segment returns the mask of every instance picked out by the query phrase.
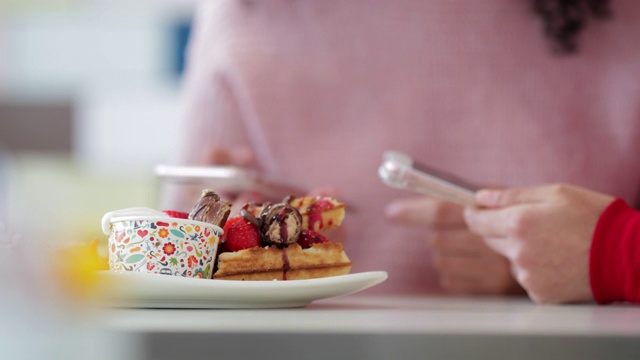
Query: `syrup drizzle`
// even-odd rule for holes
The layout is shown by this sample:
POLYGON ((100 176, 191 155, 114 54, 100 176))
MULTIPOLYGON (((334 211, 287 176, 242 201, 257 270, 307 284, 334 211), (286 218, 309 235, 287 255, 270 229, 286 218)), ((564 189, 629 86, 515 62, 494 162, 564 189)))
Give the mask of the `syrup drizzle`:
POLYGON ((319 203, 317 203, 317 202, 308 207, 308 211, 309 225, 309 229, 316 230, 323 227, 322 209, 320 208, 319 203), (317 228, 316 224, 318 224, 317 228))
POLYGON ((290 270, 290 265, 288 257, 286 250, 288 250, 286 246, 288 237, 288 228, 284 222, 291 210, 286 208, 276 215, 274 220, 278 223, 280 231, 280 237, 283 245, 285 245, 282 249, 283 273, 283 280, 287 280, 287 271, 290 270))
POLYGON ((290 265, 287 253, 286 250, 288 249, 285 247, 286 248, 282 248, 282 252, 283 270, 283 280, 287 280, 287 271, 290 270, 290 265))
MULTIPOLYGON (((288 243, 288 228, 285 223, 285 219, 287 218, 288 213, 292 212, 290 211, 282 211, 276 215, 276 220, 278 224, 280 231, 280 237, 281 241, 284 245, 288 243)), ((287 210, 289 209, 284 209, 287 210)))

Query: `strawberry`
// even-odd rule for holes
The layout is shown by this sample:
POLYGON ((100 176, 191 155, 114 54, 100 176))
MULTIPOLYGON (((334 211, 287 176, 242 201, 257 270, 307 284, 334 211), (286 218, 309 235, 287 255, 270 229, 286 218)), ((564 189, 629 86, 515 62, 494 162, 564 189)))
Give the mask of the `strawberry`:
POLYGON ((310 205, 306 211, 306 215, 308 219, 307 226, 309 229, 317 231, 333 227, 333 223, 330 218, 329 221, 326 225, 323 218, 323 211, 330 210, 335 208, 334 204, 327 198, 318 198, 310 205))
POLYGON ((228 219, 224 226, 223 227, 223 232, 222 239, 225 239, 230 227, 235 223, 245 220, 240 216, 238 216, 233 218, 228 219))
POLYGON ((334 208, 336 206, 327 198, 318 198, 314 203, 310 205, 308 210, 307 211, 307 212, 312 213, 320 212, 324 210, 329 210, 334 208))
POLYGON ((225 248, 231 251, 237 251, 254 247, 261 246, 261 235, 256 227, 241 217, 237 217, 227 221, 224 228, 225 234, 225 248))
POLYGON ((169 216, 170 217, 175 218, 186 219, 188 218, 188 214, 184 212, 172 210, 163 210, 162 212, 169 216))
POLYGON ((317 232, 310 230, 302 230, 297 242, 303 249, 310 248, 313 244, 320 243, 327 243, 329 240, 325 237, 317 232))

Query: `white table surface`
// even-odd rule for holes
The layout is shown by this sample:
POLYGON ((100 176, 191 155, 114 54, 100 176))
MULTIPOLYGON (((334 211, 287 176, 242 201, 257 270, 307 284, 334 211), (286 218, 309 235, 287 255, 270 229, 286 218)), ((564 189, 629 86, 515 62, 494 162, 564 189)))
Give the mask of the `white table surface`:
POLYGON ((249 310, 107 309, 100 314, 108 330, 129 336, 138 336, 141 354, 147 359, 188 359, 209 354, 216 348, 215 357, 204 358, 319 359, 361 358, 366 359, 466 359, 470 358, 487 359, 515 358, 520 359, 626 359, 640 359, 640 307, 629 305, 537 305, 524 298, 387 297, 369 295, 365 293, 316 301, 306 308, 249 310))

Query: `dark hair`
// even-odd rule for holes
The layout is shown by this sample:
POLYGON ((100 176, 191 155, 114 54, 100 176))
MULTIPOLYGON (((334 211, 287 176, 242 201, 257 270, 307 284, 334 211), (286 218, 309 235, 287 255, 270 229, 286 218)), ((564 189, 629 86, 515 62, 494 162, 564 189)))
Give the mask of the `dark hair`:
POLYGON ((546 36, 550 38, 553 44, 553 50, 562 53, 573 53, 577 51, 578 47, 578 35, 584 27, 589 17, 601 20, 610 18, 612 14, 609 0, 532 0, 534 11, 544 20, 544 31, 546 36))

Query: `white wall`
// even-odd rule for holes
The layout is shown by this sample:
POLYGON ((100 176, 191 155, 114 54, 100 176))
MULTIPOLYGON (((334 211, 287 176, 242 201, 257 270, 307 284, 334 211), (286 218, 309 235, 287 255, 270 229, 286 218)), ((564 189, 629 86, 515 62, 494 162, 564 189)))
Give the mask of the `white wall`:
POLYGON ((76 141, 78 158, 89 166, 115 170, 123 167, 130 171, 142 171, 165 159, 171 153, 163 136, 174 132, 179 114, 179 82, 167 72, 170 67, 169 47, 171 43, 169 27, 173 22, 190 17, 194 1, 77 1, 59 3, 63 5, 9 11, 9 15, 0 19, 1 38, 0 47, 0 96, 12 99, 37 99, 73 98, 78 106, 76 141))
POLYGON ((170 27, 177 22, 191 17, 195 1, 117 0, 0 0, 0 100, 24 102, 63 99, 72 99, 76 107, 73 154, 69 157, 52 156, 48 154, 12 154, 0 170, 0 223, 8 222, 13 232, 38 236, 63 237, 67 240, 89 240, 102 235, 99 230, 100 217, 104 212, 130 206, 152 206, 156 204, 159 186, 153 172, 154 165, 168 160, 173 149, 172 140, 180 114, 180 93, 179 80, 169 72, 171 38, 170 27))

